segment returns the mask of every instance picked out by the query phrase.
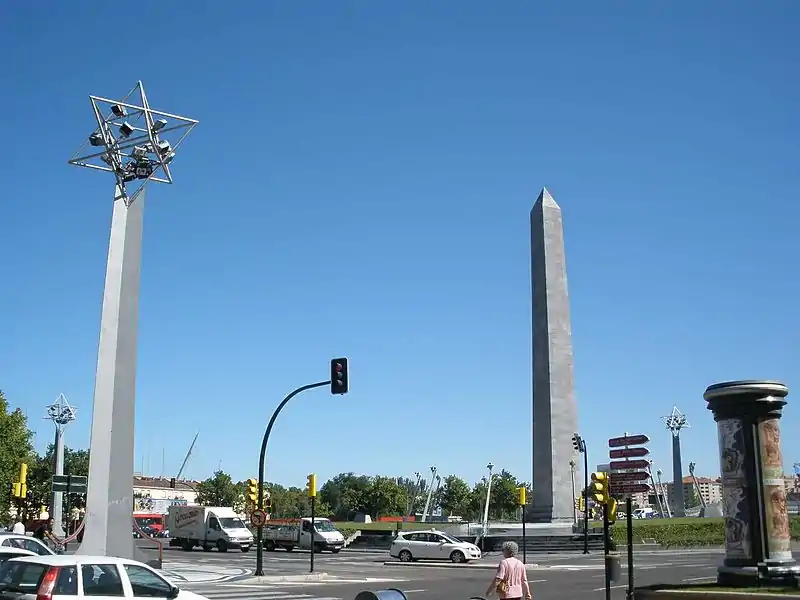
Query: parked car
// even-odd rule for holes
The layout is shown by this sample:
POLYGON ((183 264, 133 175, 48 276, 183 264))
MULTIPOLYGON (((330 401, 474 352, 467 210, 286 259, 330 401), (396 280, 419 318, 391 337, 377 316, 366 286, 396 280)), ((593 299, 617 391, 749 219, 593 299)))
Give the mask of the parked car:
POLYGON ((46 556, 56 554, 48 546, 36 538, 29 536, 19 534, 7 533, 0 533, 0 549, 9 547, 14 548, 19 548, 27 550, 38 555, 46 556))
POLYGON ((135 561, 111 557, 72 555, 49 555, 45 556, 29 556, 10 559, 0 565, 0 600, 68 600, 73 598, 98 597, 118 598, 153 597, 174 600, 209 600, 190 591, 182 590, 145 564, 135 561))
POLYGON ((399 532, 397 536, 393 541, 390 550, 390 555, 404 562, 409 562, 423 559, 430 560, 449 560, 455 563, 467 562, 481 558, 481 551, 476 545, 460 540, 446 533, 432 529, 433 530, 419 531, 399 532))

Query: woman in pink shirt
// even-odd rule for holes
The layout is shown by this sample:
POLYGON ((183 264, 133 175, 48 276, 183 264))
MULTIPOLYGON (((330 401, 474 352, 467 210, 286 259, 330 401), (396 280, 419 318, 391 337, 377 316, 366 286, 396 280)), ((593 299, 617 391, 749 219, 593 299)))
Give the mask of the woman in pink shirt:
POLYGON ((531 600, 531 593, 527 578, 526 566, 516 557, 519 549, 517 544, 511 540, 502 544, 502 550, 504 557, 500 562, 494 579, 489 586, 486 592, 486 597, 496 590, 501 599, 508 600, 522 600, 524 591, 526 600, 531 600))

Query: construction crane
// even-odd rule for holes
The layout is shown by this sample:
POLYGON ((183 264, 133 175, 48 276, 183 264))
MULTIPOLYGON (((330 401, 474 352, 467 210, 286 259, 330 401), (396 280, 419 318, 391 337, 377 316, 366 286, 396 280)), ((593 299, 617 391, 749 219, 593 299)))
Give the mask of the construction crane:
POLYGON ((194 438, 182 463, 182 464, 175 478, 176 480, 180 480, 191 454, 194 447, 197 439, 199 435, 199 430, 194 437, 194 438))

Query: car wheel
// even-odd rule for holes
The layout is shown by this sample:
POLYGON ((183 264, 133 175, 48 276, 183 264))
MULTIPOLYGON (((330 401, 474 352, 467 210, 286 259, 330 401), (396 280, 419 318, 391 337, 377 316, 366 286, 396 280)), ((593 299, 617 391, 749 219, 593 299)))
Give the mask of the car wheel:
POLYGON ((333 548, 332 551, 332 553, 336 554, 340 552, 341 550, 341 548, 333 548))
POLYGON ((267 540, 264 542, 264 546, 267 551, 274 551, 276 547, 274 541, 272 540, 267 540))
POLYGON ((242 546, 241 548, 241 552, 246 553, 250 551, 250 547, 248 546, 242 546))
POLYGON ((410 551, 406 550, 402 550, 399 554, 398 557, 399 558, 401 562, 410 562, 414 559, 410 551))
POLYGON ((460 551, 457 550, 452 552, 450 556, 450 560, 454 563, 461 563, 465 562, 465 555, 460 551))
POLYGON ((217 547, 218 551, 223 553, 228 551, 226 550, 228 550, 225 540, 220 539, 217 543, 217 547))

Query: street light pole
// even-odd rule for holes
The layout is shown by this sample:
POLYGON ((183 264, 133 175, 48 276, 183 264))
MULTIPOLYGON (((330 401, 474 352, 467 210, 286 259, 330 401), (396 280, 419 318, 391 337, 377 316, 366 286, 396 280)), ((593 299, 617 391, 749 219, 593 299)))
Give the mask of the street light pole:
POLYGON ((493 474, 493 463, 489 462, 486 467, 488 470, 488 475, 487 492, 484 510, 483 521, 482 528, 483 526, 483 537, 485 538, 488 531, 489 508, 491 493, 493 474))
POLYGON ((569 462, 571 476, 571 480, 573 503, 573 524, 577 524, 577 509, 575 505, 576 496, 575 491, 575 474, 576 462, 573 458, 569 462))

